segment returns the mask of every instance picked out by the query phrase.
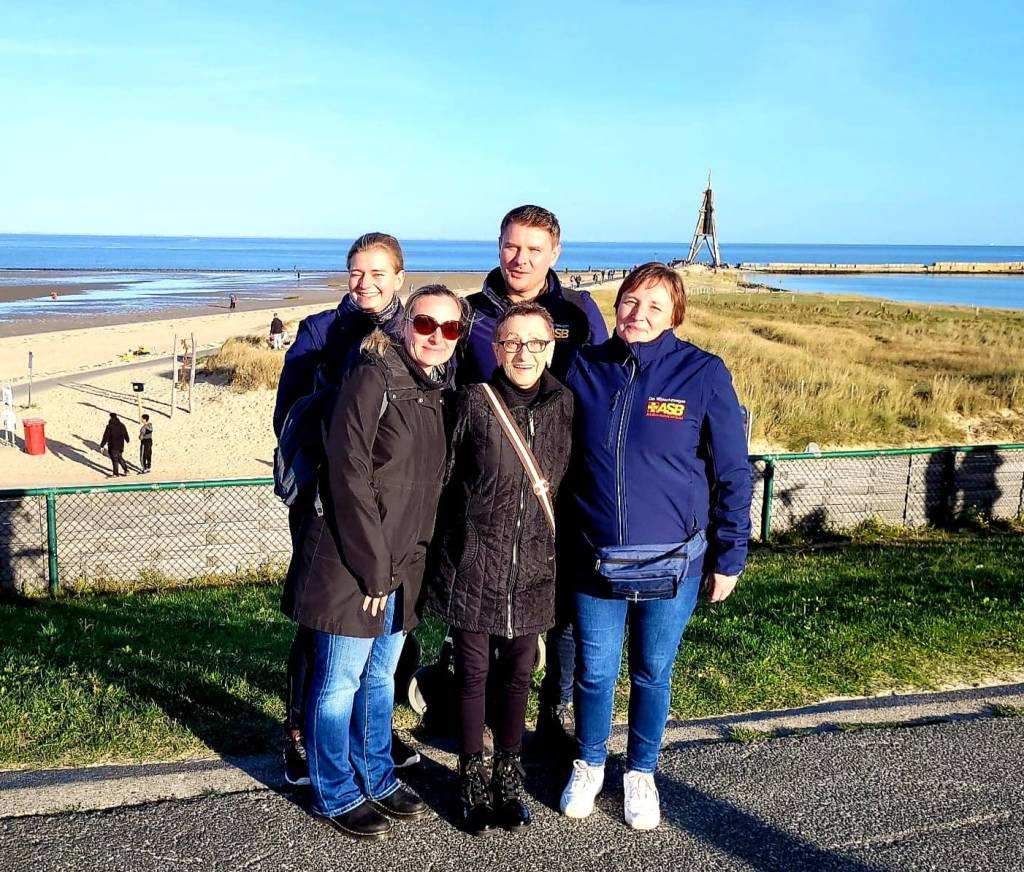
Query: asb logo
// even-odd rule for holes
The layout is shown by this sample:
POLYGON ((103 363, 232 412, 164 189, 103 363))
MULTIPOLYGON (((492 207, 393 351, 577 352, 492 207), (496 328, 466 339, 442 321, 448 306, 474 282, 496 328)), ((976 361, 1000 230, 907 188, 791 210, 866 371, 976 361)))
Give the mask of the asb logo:
POLYGON ((554 338, 558 341, 568 340, 570 337, 570 329, 568 325, 555 324, 554 331, 554 338))
POLYGON ((647 400, 646 411, 647 417, 675 420, 682 420, 685 413, 686 401, 682 399, 677 399, 658 397, 652 397, 647 400))

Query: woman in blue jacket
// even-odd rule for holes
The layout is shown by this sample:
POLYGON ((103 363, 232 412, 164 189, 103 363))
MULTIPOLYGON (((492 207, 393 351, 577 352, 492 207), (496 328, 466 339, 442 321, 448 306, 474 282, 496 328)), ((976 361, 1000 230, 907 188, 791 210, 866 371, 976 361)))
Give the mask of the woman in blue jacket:
POLYGON ((576 396, 575 497, 580 527, 581 566, 589 567, 576 583, 578 642, 576 697, 576 734, 579 755, 561 799, 561 812, 574 819, 588 816, 603 785, 615 685, 620 666, 625 628, 629 626, 629 726, 624 792, 626 822, 635 829, 653 829, 660 821, 659 799, 653 776, 669 710, 672 669, 683 632, 693 611, 704 575, 711 603, 729 597, 745 564, 750 527, 751 480, 742 411, 723 360, 676 337, 672 330, 683 322, 686 302, 682 280, 675 271, 657 262, 638 266, 623 282, 615 303, 615 335, 605 343, 581 349, 565 380, 576 396))

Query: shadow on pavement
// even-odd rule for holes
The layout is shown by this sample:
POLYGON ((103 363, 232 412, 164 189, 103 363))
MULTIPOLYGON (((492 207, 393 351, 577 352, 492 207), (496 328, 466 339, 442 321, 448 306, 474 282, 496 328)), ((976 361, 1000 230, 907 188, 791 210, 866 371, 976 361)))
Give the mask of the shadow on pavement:
POLYGON ((881 872, 881 868, 819 847, 794 834, 786 832, 725 801, 701 792, 669 778, 659 777, 663 823, 684 831, 705 843, 745 863, 758 872, 797 872, 801 870, 828 870, 832 872, 881 872))

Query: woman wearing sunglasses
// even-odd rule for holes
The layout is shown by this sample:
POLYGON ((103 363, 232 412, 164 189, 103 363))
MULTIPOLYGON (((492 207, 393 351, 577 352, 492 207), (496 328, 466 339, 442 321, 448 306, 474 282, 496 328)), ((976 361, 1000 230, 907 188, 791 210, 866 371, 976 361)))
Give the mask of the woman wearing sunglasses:
POLYGON ((393 828, 392 819, 415 820, 428 812, 423 800, 396 779, 390 749, 395 671, 406 633, 415 626, 427 544, 431 535, 445 466, 446 444, 441 395, 465 316, 463 300, 443 285, 428 285, 409 296, 398 342, 376 330, 363 342, 364 358, 344 377, 324 430, 325 461, 318 483, 322 513, 312 514, 301 529, 301 544, 289 568, 284 597, 285 611, 314 634, 315 655, 306 711, 307 744, 315 813, 338 831, 357 838, 384 838, 393 828))
POLYGON ((568 390, 546 371, 554 353, 554 325, 550 314, 535 302, 512 305, 496 322, 493 347, 499 365, 487 383, 467 386, 457 394, 447 483, 440 508, 427 577, 426 609, 450 625, 454 642, 460 731, 460 782, 464 828, 477 836, 498 828, 519 829, 530 824, 530 813, 522 798, 523 770, 520 761, 525 712, 539 634, 553 626, 555 615, 553 501, 567 464, 574 402, 568 390), (489 713, 496 743, 493 773, 488 784, 482 760, 486 689, 489 668, 496 671, 493 697, 498 710, 489 713), (530 449, 532 457, 514 446, 518 438, 530 449), (498 651, 493 666, 489 665, 491 650, 498 651))

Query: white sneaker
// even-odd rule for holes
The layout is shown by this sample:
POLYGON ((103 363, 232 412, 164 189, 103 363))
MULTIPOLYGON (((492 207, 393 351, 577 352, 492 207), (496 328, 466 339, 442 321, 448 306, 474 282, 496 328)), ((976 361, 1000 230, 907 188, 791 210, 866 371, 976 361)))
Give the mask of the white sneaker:
POLYGON ((561 812, 568 817, 578 819, 585 818, 593 812, 596 798, 602 789, 604 781, 604 766, 592 766, 577 758, 573 763, 573 767, 570 779, 561 796, 560 805, 561 812))
POLYGON ((659 795, 654 780, 653 774, 629 770, 623 776, 624 800, 624 817, 630 827, 637 830, 652 830, 660 824, 660 810, 659 795))

